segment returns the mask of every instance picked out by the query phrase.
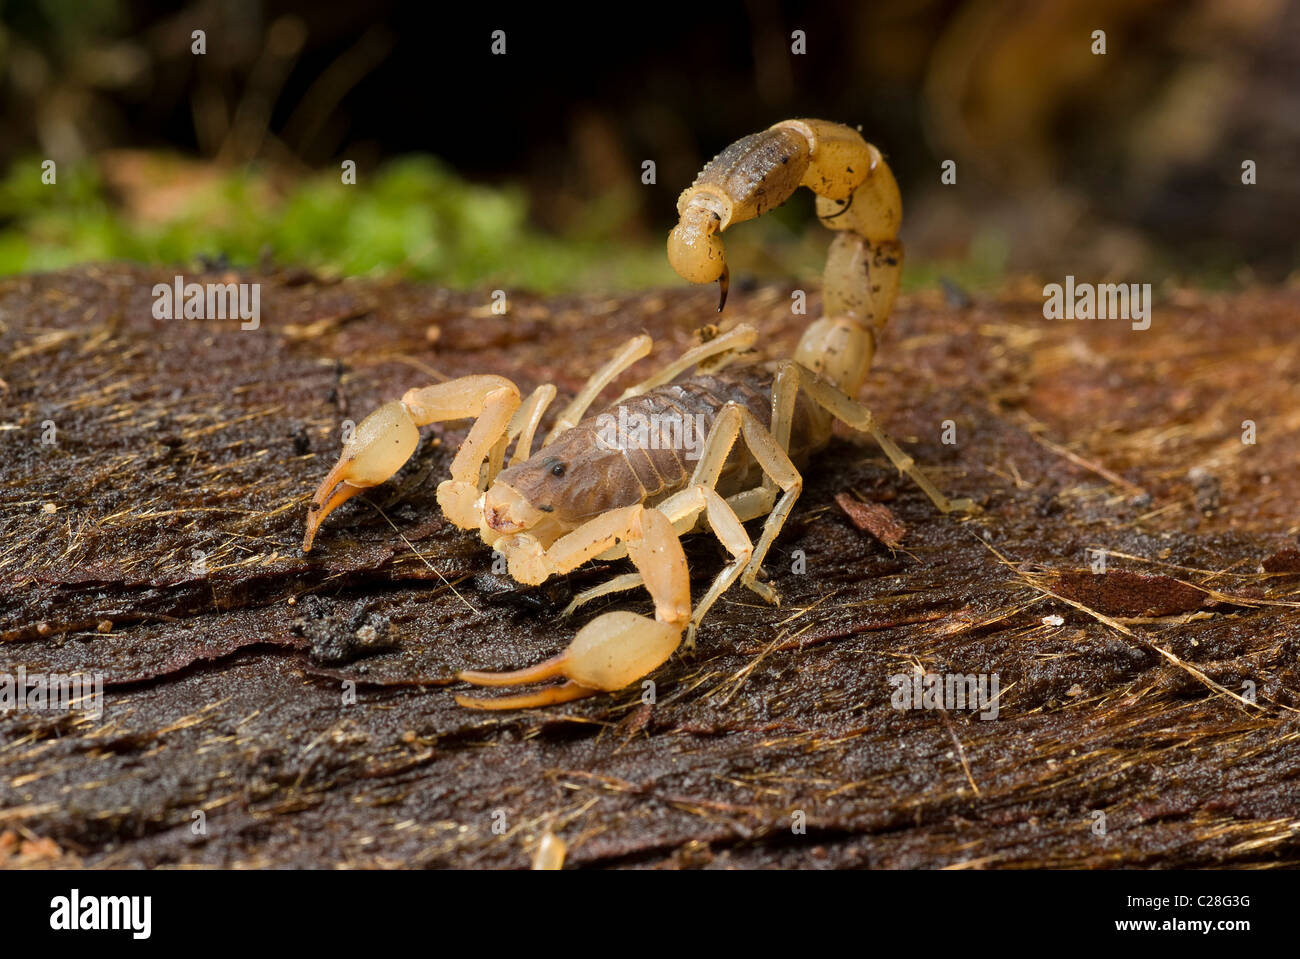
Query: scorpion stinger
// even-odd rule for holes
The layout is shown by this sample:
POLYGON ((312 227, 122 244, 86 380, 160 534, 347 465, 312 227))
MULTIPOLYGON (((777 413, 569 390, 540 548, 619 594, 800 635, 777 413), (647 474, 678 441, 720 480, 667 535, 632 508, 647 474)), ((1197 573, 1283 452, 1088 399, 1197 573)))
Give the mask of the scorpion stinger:
POLYGON ((909 476, 941 512, 976 510, 970 499, 949 500, 855 398, 871 367, 876 333, 886 322, 898 291, 902 262, 899 189, 878 150, 848 127, 812 119, 786 121, 732 144, 710 163, 678 201, 680 219, 667 240, 670 263, 693 283, 720 282, 720 310, 726 301, 728 273, 721 232, 781 204, 802 184, 816 193, 820 222, 836 232, 825 266, 824 315, 807 328, 791 361, 754 362, 746 357, 757 331, 744 325, 710 338, 627 391, 596 415, 587 412, 602 390, 651 350, 649 337, 633 337, 561 413, 541 449, 530 455, 531 439, 556 390, 541 385, 521 404, 519 388, 500 376, 472 376, 408 392, 364 419, 313 497, 303 548, 307 551, 324 518, 351 496, 392 476, 413 453, 424 424, 467 418, 475 420, 438 491, 438 503, 451 523, 479 534, 505 556, 511 578, 530 585, 570 571, 591 559, 629 558, 635 570, 578 595, 565 614, 594 598, 644 585, 653 602, 654 619, 628 611, 603 613, 581 628, 565 652, 531 668, 500 673, 464 671, 457 677, 477 686, 516 686, 562 680, 521 694, 489 699, 456 696, 464 707, 503 709, 540 706, 625 687, 661 665, 685 641, 689 646, 717 598, 737 581, 770 603, 779 601, 775 590, 760 579, 763 561, 802 492, 802 464, 829 444, 835 419, 870 435, 900 472, 909 476), (693 610, 681 537, 700 526, 711 531, 732 556, 693 610), (759 542, 753 545, 742 523, 765 516, 759 542), (519 437, 510 465, 502 470, 506 447, 519 437), (648 431, 627 424, 654 423, 653 442, 648 431))

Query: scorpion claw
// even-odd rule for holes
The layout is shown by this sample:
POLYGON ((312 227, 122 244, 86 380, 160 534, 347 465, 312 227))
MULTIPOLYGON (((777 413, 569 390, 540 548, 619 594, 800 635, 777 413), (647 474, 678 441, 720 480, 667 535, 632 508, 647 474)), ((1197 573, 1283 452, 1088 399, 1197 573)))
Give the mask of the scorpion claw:
POLYGON ((483 698, 455 695, 455 701, 464 708, 487 710, 525 709, 567 702, 596 694, 599 690, 592 689, 573 682, 567 682, 560 685, 546 687, 535 692, 498 698, 483 698))
POLYGON ((343 470, 345 464, 341 461, 325 478, 312 499, 306 524, 306 529, 302 548, 304 553, 309 552, 312 548, 315 536, 324 519, 340 505, 359 493, 365 488, 340 479, 339 475, 343 470))
POLYGON ((721 313, 725 306, 727 300, 729 288, 729 267, 724 265, 722 272, 718 279, 720 296, 717 312, 721 313))
POLYGON ((497 672, 468 670, 457 672, 457 678, 474 685, 495 687, 538 682, 564 675, 566 652, 531 667, 513 671, 497 672))
POLYGON ((514 696, 488 699, 456 695, 456 702, 468 708, 503 710, 523 708, 565 702, 602 692, 621 689, 650 672, 669 658, 681 641, 681 628, 627 611, 617 611, 600 616, 582 628, 566 651, 532 667, 506 672, 461 671, 456 678, 474 685, 493 687, 534 683, 560 677, 569 681, 514 696))
POLYGON ((324 519, 340 505, 367 488, 380 484, 396 473, 411 455, 418 443, 418 429, 407 408, 399 401, 393 401, 379 408, 360 423, 344 448, 339 460, 326 476, 313 496, 307 520, 303 551, 310 551, 316 533, 324 519))

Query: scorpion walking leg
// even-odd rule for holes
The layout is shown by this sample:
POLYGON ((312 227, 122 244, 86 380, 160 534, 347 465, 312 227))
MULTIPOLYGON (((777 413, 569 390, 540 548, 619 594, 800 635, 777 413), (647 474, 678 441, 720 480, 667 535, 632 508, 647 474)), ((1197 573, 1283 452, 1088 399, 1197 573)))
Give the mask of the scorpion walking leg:
POLYGON ((561 618, 568 618, 579 608, 589 602, 602 596, 633 589, 642 584, 642 579, 639 573, 629 573, 617 576, 607 582, 580 592, 561 613, 561 618))
MULTIPOLYGON (((689 350, 653 376, 626 390, 615 402, 620 402, 670 382, 688 369, 710 359, 726 353, 738 353, 751 348, 758 336, 755 328, 747 324, 742 324, 689 350)), ((721 366, 714 366, 711 371, 716 371, 721 366)))
POLYGON ((408 391, 401 400, 385 404, 360 422, 335 466, 323 480, 312 499, 303 546, 304 552, 309 551, 321 522, 335 509, 352 496, 392 478, 418 446, 418 428, 431 423, 472 417, 477 419, 452 462, 451 478, 438 486, 438 501, 448 519, 462 528, 475 529, 481 525, 472 505, 477 498, 485 460, 504 449, 502 442, 521 398, 516 385, 501 376, 468 376, 441 384, 408 391))
POLYGON ((796 363, 788 363, 781 369, 774 387, 774 434, 788 438, 797 393, 800 389, 830 414, 852 428, 870 434, 899 471, 906 474, 928 497, 940 512, 972 511, 976 508, 970 498, 948 499, 915 463, 878 425, 871 411, 864 405, 850 398, 832 384, 796 363))
MULTIPOLYGON (((760 538, 743 572, 729 568, 720 574, 713 587, 697 607, 691 623, 696 628, 713 601, 740 575, 743 583, 767 602, 779 604, 779 598, 774 589, 756 579, 762 560, 802 490, 802 478, 784 449, 765 426, 745 407, 729 403, 720 412, 709 435, 691 484, 714 487, 737 439, 743 436, 747 447, 764 472, 782 492, 772 508, 760 538)), ((739 496, 724 503, 728 514, 739 523, 752 506, 739 496), (733 505, 740 505, 746 512, 738 514, 733 505)))
POLYGON ((715 491, 715 476, 705 478, 669 498, 658 507, 678 529, 685 520, 688 529, 703 512, 710 527, 732 556, 732 562, 719 573, 693 612, 685 639, 686 648, 693 649, 699 624, 719 597, 745 569, 753 552, 753 545, 740 520, 726 501, 715 491))
POLYGON ((622 373, 650 352, 653 342, 649 336, 640 335, 630 339, 615 356, 588 379, 583 388, 563 411, 544 440, 543 446, 548 445, 561 434, 578 423, 602 390, 622 373))
POLYGON ((625 610, 603 614, 582 628, 564 653, 528 669, 500 673, 469 671, 458 673, 458 678, 482 687, 529 684, 563 676, 568 682, 521 695, 490 699, 456 696, 462 706, 486 709, 528 708, 623 688, 662 664, 680 644, 690 615, 689 575, 680 540, 667 517, 656 509, 638 505, 615 510, 596 518, 561 538, 544 551, 532 537, 507 537, 497 545, 508 558, 512 578, 532 584, 569 571, 622 542, 655 604, 655 620, 625 610))
MULTIPOLYGON (((524 462, 530 457, 532 444, 535 432, 545 411, 558 393, 555 386, 550 384, 544 384, 536 388, 515 414, 511 421, 507 433, 507 442, 517 435, 518 441, 510 462, 511 466, 524 462)), ((489 485, 496 475, 495 470, 486 478, 489 485)))
MULTIPOLYGON (((768 438, 779 450, 787 451, 798 391, 800 387, 822 408, 851 427, 869 433, 898 469, 909 476, 927 495, 941 512, 975 510, 970 499, 948 499, 915 463, 877 425, 869 409, 844 395, 832 384, 796 363, 787 363, 780 369, 773 386, 773 422, 768 438)), ((789 514, 789 508, 781 509, 788 496, 774 510, 770 507, 777 495, 778 489, 770 472, 762 486, 731 497, 728 502, 742 520, 770 512, 761 537, 742 579, 752 589, 767 553, 789 514)))
POLYGON ((749 410, 744 410, 743 431, 746 444, 763 469, 768 479, 764 484, 764 499, 770 502, 778 486, 781 494, 771 509, 749 563, 741 577, 741 583, 770 603, 779 604, 779 597, 775 590, 757 579, 763 560, 786 521, 802 490, 802 478, 788 456, 788 430, 785 442, 780 442, 749 410), (774 483, 775 487, 767 485, 769 480, 774 483))

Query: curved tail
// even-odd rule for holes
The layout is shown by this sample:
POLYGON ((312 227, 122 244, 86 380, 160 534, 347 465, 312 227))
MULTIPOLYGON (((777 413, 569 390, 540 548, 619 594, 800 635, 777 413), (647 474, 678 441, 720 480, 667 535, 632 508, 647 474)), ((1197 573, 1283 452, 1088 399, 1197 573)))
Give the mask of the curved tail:
POLYGON ((901 221, 901 199, 897 183, 878 149, 845 125, 812 119, 787 120, 735 142, 709 163, 678 200, 679 221, 667 241, 669 261, 682 278, 695 283, 720 282, 720 311, 726 299, 728 273, 721 233, 730 225, 754 218, 784 203, 800 185, 815 192, 817 215, 825 227, 838 232, 830 247, 824 274, 824 315, 804 333, 795 359, 854 396, 865 380, 874 354, 875 333, 887 321, 898 293, 903 254, 898 232, 901 221))

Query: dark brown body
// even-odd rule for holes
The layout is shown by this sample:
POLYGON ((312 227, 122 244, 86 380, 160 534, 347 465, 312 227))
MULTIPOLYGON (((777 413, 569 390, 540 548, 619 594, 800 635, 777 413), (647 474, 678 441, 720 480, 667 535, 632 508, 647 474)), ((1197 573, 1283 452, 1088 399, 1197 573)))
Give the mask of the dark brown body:
MULTIPOLYGON (((649 448, 638 434, 620 430, 611 444, 610 425, 620 423, 620 410, 630 423, 639 415, 654 423, 689 417, 702 428, 697 447, 702 447, 719 413, 730 402, 746 407, 765 425, 771 422, 775 365, 761 364, 726 369, 716 374, 694 373, 591 414, 524 463, 501 472, 498 479, 511 485, 542 510, 559 512, 567 525, 578 523, 614 509, 639 504, 654 505, 686 487, 699 462, 688 448, 649 448)), ((799 394, 791 432, 789 455, 798 469, 830 440, 829 418, 799 394)), ((730 496, 761 483, 761 471, 742 441, 735 443, 716 488, 723 496, 730 496)))

